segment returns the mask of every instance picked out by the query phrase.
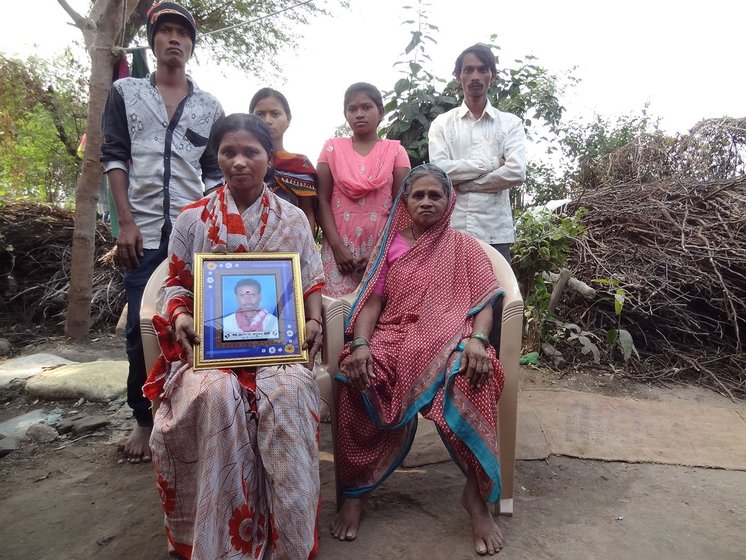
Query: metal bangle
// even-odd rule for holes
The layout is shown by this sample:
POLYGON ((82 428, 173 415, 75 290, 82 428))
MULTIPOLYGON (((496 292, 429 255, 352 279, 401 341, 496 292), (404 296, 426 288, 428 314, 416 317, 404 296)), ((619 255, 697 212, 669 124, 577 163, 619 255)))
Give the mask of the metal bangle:
POLYGON ((476 332, 471 334, 470 339, 476 339, 480 341, 484 346, 486 349, 490 344, 490 342, 488 337, 484 333, 478 332, 476 332))
POLYGON ((350 345, 350 354, 358 348, 364 346, 369 346, 369 341, 364 337, 358 337, 353 340, 350 345))

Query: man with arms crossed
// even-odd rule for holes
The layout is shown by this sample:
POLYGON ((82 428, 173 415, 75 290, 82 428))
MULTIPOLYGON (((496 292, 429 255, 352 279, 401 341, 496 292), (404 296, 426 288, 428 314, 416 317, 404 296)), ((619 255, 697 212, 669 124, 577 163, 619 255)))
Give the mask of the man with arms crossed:
POLYGON ((521 184, 525 178, 526 165, 525 148, 526 137, 521 119, 512 114, 499 111, 490 104, 487 95, 488 89, 495 80, 497 71, 493 53, 486 45, 476 44, 463 51, 456 60, 454 75, 460 83, 464 93, 463 105, 437 117, 431 125, 428 136, 430 162, 444 169, 453 183, 457 193, 457 200, 452 219, 454 229, 466 232, 494 247, 510 262, 510 246, 515 238, 509 194, 510 187, 521 184))
POLYGON ((140 306, 145 285, 155 269, 166 258, 169 236, 176 217, 183 206, 202 197, 205 190, 223 182, 216 156, 207 147, 211 126, 224 113, 216 98, 198 88, 184 70, 193 52, 196 36, 196 27, 192 15, 183 7, 172 2, 161 2, 153 6, 147 16, 147 37, 157 61, 155 72, 145 78, 126 78, 116 81, 111 88, 102 119, 104 138, 101 160, 104 164, 120 223, 120 232, 117 238, 117 255, 125 269, 124 282, 128 306, 126 340, 129 368, 127 388, 128 400, 137 424, 123 448, 124 457, 131 463, 150 462, 149 439, 153 423, 150 404, 141 391, 147 376, 140 333, 140 306))
MULTIPOLYGON (((464 101, 460 106, 438 116, 431 125, 428 136, 430 161, 445 170, 453 184, 457 195, 456 206, 452 215, 452 228, 465 232, 491 245, 510 262, 510 247, 515 237, 509 193, 510 187, 521 184, 525 178, 526 166, 525 146, 526 138, 522 120, 513 114, 499 111, 491 105, 487 97, 488 89, 497 77, 495 58, 491 50, 485 45, 475 44, 462 52, 457 58, 453 74, 460 83, 464 93, 464 101)), ((495 348, 499 348, 499 325, 501 314, 496 311, 490 339, 495 348)))

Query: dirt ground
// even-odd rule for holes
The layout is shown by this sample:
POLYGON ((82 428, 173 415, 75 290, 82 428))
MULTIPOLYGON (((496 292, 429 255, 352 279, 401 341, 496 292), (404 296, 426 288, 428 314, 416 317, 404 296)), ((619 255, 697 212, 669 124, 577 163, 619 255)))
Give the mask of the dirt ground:
MULTIPOLYGON (((604 462, 553 456, 545 461, 519 461, 514 517, 499 519, 507 543, 498 557, 504 560, 577 559, 733 560, 746 558, 746 472, 661 465, 604 462)), ((161 512, 150 466, 119 463, 115 445, 124 438, 130 425, 127 405, 62 402, 34 402, 17 389, 0 390, 0 421, 36 408, 63 408, 63 418, 76 411, 110 416, 111 424, 106 429, 73 442, 71 437, 46 444, 28 444, 0 460, 0 559, 167 559, 161 512)), ((467 517, 459 505, 463 477, 451 462, 398 471, 373 496, 357 542, 344 543, 333 540, 325 530, 334 513, 334 489, 329 428, 322 426, 322 507, 319 558, 329 560, 396 558, 444 560, 473 558, 467 517)), ((618 396, 730 406, 734 405, 711 391, 687 387, 653 387, 598 373, 558 374, 525 370, 523 388, 559 387, 618 396)), ((82 362, 102 358, 125 359, 121 340, 106 334, 85 347, 52 340, 23 352, 49 352, 82 362)))

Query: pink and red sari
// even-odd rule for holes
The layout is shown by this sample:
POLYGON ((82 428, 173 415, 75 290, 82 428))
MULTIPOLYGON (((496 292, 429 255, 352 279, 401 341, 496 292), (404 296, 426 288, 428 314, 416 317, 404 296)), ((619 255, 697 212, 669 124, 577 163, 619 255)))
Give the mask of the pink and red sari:
MULTIPOLYGON (((318 161, 328 165, 334 179, 331 206, 338 234, 355 259, 370 254, 386 224, 392 208, 393 173, 396 168, 410 168, 408 155, 399 141, 383 139, 377 142, 369 154, 364 157, 355 151, 351 137, 328 139, 322 150, 318 161)), ((342 274, 338 269, 331 246, 324 240, 322 244, 321 255, 325 273, 324 294, 335 297, 353 292, 362 279, 362 273, 342 274)))
POLYGON ((195 371, 180 359, 181 351, 166 329, 174 311, 183 305, 192 310, 193 300, 192 254, 196 252, 296 252, 300 253, 302 284, 306 294, 323 287, 323 269, 304 213, 266 190, 253 205, 240 215, 227 187, 222 187, 208 197, 186 207, 175 222, 169 246, 169 272, 165 289, 164 317, 155 318, 163 353, 143 388, 149 399, 161 398, 150 442, 158 489, 165 514, 166 534, 173 549, 184 558, 211 560, 237 558, 298 560, 315 556, 317 546, 317 510, 319 503, 318 444, 319 395, 313 374, 300 364, 255 369, 195 371))
MULTIPOLYGON (((447 211, 441 220, 425 232, 408 251, 391 264, 384 283, 383 308, 369 342, 376 377, 363 394, 346 382, 344 361, 349 354, 349 345, 342 354, 337 395, 338 418, 337 455, 338 471, 345 497, 359 497, 373 490, 402 463, 410 447, 416 430, 418 412, 435 423, 444 442, 462 470, 476 473, 482 497, 490 504, 499 500, 501 486, 496 432, 498 400, 504 384, 503 370, 490 347, 495 374, 479 389, 473 389, 464 376, 457 373, 465 343, 472 332, 473 316, 503 293, 493 274, 489 259, 475 239, 450 227, 450 216, 454 207, 454 197, 451 189, 447 211)), ((352 333, 357 315, 374 290, 394 235, 411 226, 412 222, 400 193, 396 208, 389 221, 362 283, 360 294, 351 311, 348 333, 352 333)))

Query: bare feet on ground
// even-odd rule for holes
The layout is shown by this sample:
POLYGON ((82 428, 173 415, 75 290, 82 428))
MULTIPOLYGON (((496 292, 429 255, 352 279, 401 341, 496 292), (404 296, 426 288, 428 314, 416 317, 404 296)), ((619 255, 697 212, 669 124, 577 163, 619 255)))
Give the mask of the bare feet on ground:
POLYGON ((330 526, 330 532, 336 538, 343 541, 351 541, 356 538, 365 502, 365 498, 346 498, 339 512, 338 512, 330 526))
POLYGON ((469 474, 462 496, 462 504, 471 518, 472 530, 476 552, 481 555, 493 555, 499 552, 503 544, 502 534, 498 526, 492 517, 489 508, 480 495, 476 478, 469 474))
POLYGON ((152 429, 151 427, 144 427, 139 425, 134 428, 125 444, 119 446, 118 451, 122 453, 125 460, 132 464, 143 463, 147 463, 151 461, 151 453, 149 445, 149 441, 152 429))

